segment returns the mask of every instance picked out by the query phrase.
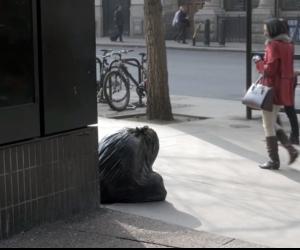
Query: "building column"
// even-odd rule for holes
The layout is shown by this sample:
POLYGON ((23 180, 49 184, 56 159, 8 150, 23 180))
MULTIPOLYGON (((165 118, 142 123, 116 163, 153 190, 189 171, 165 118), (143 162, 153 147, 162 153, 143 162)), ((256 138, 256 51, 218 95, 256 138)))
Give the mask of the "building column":
POLYGON ((178 5, 178 1, 170 0, 162 0, 163 11, 166 12, 175 12, 177 11, 179 6, 178 5))
POLYGON ((274 17, 275 13, 275 0, 260 0, 259 5, 253 12, 253 42, 256 43, 260 43, 264 42, 265 38, 263 32, 263 25, 266 19, 273 17, 274 17))
POLYGON ((174 28, 172 25, 173 19, 175 14, 178 10, 178 1, 170 0, 162 0, 163 12, 163 22, 165 26, 165 36, 167 40, 175 38, 174 37, 174 28))
MULTIPOLYGON (((143 37, 144 35, 144 0, 132 0, 131 3, 131 7, 130 28, 130 36, 133 37, 143 37)), ((167 37, 171 26, 174 14, 178 8, 178 4, 177 1, 171 0, 162 0, 163 10, 163 21, 166 26, 167 37)))
POLYGON ((144 0, 131 0, 130 22, 130 36, 133 37, 143 37, 144 35, 144 0))
POLYGON ((218 21, 218 17, 223 17, 225 14, 225 12, 222 6, 223 6, 223 0, 209 0, 211 1, 206 1, 204 6, 203 9, 201 9, 196 13, 194 18, 195 22, 195 26, 196 28, 199 23, 203 23, 207 20, 210 20, 211 24, 211 38, 212 42, 217 40, 217 36, 218 28, 217 30, 218 21))
POLYGON ((103 9, 102 0, 95 0, 95 12, 96 34, 96 38, 102 37, 103 35, 103 9))
POLYGON ((275 1, 273 0, 260 0, 259 6, 258 9, 270 9, 274 8, 275 5, 275 1))
POLYGON ((205 10, 206 8, 206 10, 209 9, 215 10, 217 9, 221 9, 222 4, 222 0, 209 0, 211 1, 206 1, 203 9, 205 10))

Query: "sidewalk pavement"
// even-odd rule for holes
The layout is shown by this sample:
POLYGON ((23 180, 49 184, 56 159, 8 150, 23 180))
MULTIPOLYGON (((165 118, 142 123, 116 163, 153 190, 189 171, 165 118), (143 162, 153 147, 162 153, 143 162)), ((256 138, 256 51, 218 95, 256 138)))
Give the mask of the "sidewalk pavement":
POLYGON ((84 215, 77 216, 68 220, 46 225, 17 236, 9 240, 0 242, 0 248, 258 248, 261 246, 230 238, 224 237, 188 229, 179 226, 167 224, 162 222, 137 216, 126 214, 105 209, 99 209, 98 211, 84 215))
MULTIPOLYGON (((254 112, 254 120, 250 121, 245 119, 246 114, 245 108, 240 102, 202 98, 172 96, 173 113, 185 115, 207 117, 211 119, 201 120, 188 119, 184 121, 180 119, 173 123, 157 124, 131 118, 115 119, 99 118, 99 133, 100 139, 125 127, 134 127, 148 125, 156 130, 160 138, 161 148, 159 156, 154 167, 164 178, 168 193, 167 202, 161 203, 135 204, 115 204, 107 208, 119 211, 146 217, 177 225, 258 244, 273 247, 300 247, 300 241, 300 180, 300 166, 299 161, 292 166, 288 166, 288 156, 284 149, 280 148, 282 167, 281 171, 264 171, 258 168, 258 164, 266 159, 266 152, 260 113, 254 112)), ((101 116, 107 116, 122 115, 111 112, 107 108, 103 108, 98 111, 101 116)), ((136 111, 127 111, 124 115, 134 115, 136 111)), ((290 128, 285 118, 285 127, 290 128)), ((145 112, 138 109, 139 113, 145 112)))
MULTIPOLYGON (((246 43, 228 43, 227 42, 225 46, 221 46, 217 43, 212 43, 209 47, 204 45, 203 42, 197 42, 196 46, 192 46, 192 41, 188 41, 188 45, 184 44, 178 43, 174 41, 167 40, 166 45, 168 49, 176 49, 196 51, 214 51, 237 52, 246 52, 246 43)), ((97 38, 96 41, 97 46, 112 47, 112 48, 116 47, 118 48, 122 47, 126 48, 145 48, 146 44, 145 39, 139 38, 135 38, 125 37, 123 43, 117 42, 111 42, 107 36, 102 38, 97 38)), ((253 51, 264 51, 264 44, 253 44, 253 51)), ((300 46, 296 44, 296 54, 300 56, 300 46)))
MULTIPOLYGON (((245 120, 245 108, 238 102, 212 99, 172 96, 173 112, 178 115, 201 116, 203 119, 177 118, 175 122, 158 124, 130 118, 122 119, 107 119, 104 115, 111 117, 117 115, 103 106, 99 111, 99 135, 100 139, 125 127, 132 127, 148 125, 156 130, 160 139, 161 149, 154 167, 164 178, 168 193, 167 202, 138 204, 118 204, 102 207, 98 211, 52 224, 42 226, 8 240, 0 242, 0 248, 34 247, 61 247, 134 248, 159 247, 210 248, 259 247, 263 246, 278 247, 300 247, 300 169, 299 161, 291 167, 287 166, 288 156, 281 148, 282 169, 276 172, 260 170, 257 166, 258 162, 265 160, 265 149, 259 112, 254 114, 254 121, 245 120)), ((138 110, 125 112, 124 115, 134 115, 138 110)), ((145 112, 138 109, 139 113, 145 112)))

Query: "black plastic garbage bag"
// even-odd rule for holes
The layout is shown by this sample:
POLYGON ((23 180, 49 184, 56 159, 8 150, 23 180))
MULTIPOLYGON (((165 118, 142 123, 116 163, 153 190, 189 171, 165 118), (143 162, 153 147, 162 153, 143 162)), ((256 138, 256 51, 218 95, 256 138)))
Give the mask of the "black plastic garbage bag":
POLYGON ((99 150, 99 166, 100 178, 101 200, 102 204, 123 203, 133 203, 148 202, 165 201, 167 192, 164 186, 163 178, 158 174, 154 172, 152 167, 157 157, 159 150, 159 139, 155 131, 147 127, 134 129, 125 129, 113 135, 106 138, 100 143, 99 150))

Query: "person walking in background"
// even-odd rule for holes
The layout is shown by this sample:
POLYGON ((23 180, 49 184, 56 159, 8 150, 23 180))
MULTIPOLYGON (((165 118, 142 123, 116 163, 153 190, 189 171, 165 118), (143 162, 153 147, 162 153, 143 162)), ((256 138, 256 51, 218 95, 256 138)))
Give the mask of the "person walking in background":
POLYGON ((175 35, 174 40, 177 41, 178 41, 179 35, 179 15, 182 9, 182 6, 180 6, 178 11, 175 13, 172 23, 172 25, 175 30, 175 35))
POLYGON ((269 87, 272 87, 274 91, 273 112, 263 111, 263 122, 266 138, 267 149, 270 158, 268 162, 260 165, 260 168, 271 170, 280 170, 280 162, 278 140, 280 141, 284 148, 288 151, 290 158, 289 165, 293 164, 297 159, 299 155, 298 151, 293 147, 284 131, 276 121, 282 106, 294 106, 294 84, 295 80, 294 65, 294 44, 288 35, 282 30, 282 22, 278 19, 273 18, 266 21, 264 27, 264 33, 267 38, 266 45, 266 50, 264 60, 256 56, 253 58, 258 70, 263 76, 262 84, 269 87))
POLYGON ((123 42, 124 23, 124 19, 123 10, 121 5, 119 5, 116 9, 114 13, 114 23, 117 29, 117 33, 115 38, 116 42, 119 38, 120 42, 123 42))
POLYGON ((177 42, 182 42, 183 44, 187 44, 186 40, 187 36, 187 30, 190 24, 189 19, 187 15, 187 8, 184 6, 180 6, 180 8, 177 14, 177 16, 175 15, 177 21, 177 25, 178 33, 176 37, 177 42))

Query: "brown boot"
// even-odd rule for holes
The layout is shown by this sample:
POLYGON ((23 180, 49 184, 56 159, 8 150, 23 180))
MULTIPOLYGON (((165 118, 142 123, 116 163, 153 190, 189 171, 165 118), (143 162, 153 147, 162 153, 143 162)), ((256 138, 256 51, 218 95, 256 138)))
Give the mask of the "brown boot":
POLYGON ((280 161, 278 149, 278 142, 277 137, 267 137, 266 139, 266 143, 269 156, 270 160, 267 163, 260 165, 260 168, 268 170, 279 170, 280 168, 280 161))
POLYGON ((290 165, 292 165, 297 159, 299 155, 299 152, 294 148, 289 139, 283 130, 278 130, 277 133, 277 137, 279 141, 280 141, 282 145, 288 152, 290 156, 289 166, 290 165))

